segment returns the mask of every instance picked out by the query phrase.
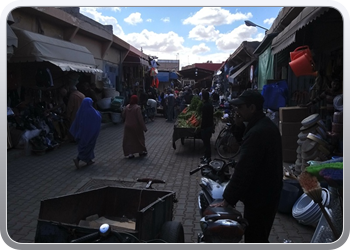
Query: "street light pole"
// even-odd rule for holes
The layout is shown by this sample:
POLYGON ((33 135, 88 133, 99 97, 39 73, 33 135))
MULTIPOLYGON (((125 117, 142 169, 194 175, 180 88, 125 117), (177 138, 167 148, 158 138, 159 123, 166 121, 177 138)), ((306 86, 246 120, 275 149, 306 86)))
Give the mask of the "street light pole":
POLYGON ((265 30, 265 32, 265 34, 267 30, 268 32, 268 29, 254 23, 248 20, 247 20, 245 21, 244 21, 247 27, 248 26, 259 27, 265 30))

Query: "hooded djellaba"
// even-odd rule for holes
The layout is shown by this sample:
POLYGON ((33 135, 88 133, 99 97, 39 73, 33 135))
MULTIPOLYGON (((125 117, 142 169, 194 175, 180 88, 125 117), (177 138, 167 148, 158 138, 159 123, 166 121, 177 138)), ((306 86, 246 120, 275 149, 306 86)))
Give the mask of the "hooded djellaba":
POLYGON ((138 99, 137 95, 132 95, 130 99, 130 103, 123 109, 122 113, 122 117, 124 120, 123 151, 125 156, 130 159, 135 157, 134 154, 139 153, 139 156, 143 156, 147 155, 147 150, 145 144, 145 136, 144 132, 148 132, 142 115, 141 108, 138 104, 138 99))
POLYGON ((73 159, 76 167, 79 168, 79 161, 83 161, 86 162, 86 165, 90 165, 94 163, 93 159, 95 159, 94 150, 101 126, 101 113, 93 108, 93 100, 89 97, 83 98, 83 100, 77 112, 74 120, 70 128, 70 132, 73 136, 78 145, 78 155, 76 159, 73 159))

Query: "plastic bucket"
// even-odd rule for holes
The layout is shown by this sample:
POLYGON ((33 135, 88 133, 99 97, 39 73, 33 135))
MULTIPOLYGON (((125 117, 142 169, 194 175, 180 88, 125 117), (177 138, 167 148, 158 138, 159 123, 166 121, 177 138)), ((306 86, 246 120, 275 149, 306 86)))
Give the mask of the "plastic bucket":
POLYGON ((291 213, 292 211, 293 206, 298 198, 299 198, 299 188, 289 183, 284 182, 283 184, 283 188, 281 193, 280 198, 278 209, 279 212, 284 213, 291 213))
POLYGON ((311 59, 312 57, 312 55, 310 50, 308 46, 301 46, 297 48, 292 52, 290 52, 290 56, 291 60, 292 61, 298 58, 306 53, 311 59))
POLYGON ((311 57, 305 53, 296 59, 290 62, 289 63, 290 66, 292 70, 296 76, 311 75, 316 76, 317 74, 318 73, 314 71, 314 63, 311 57))

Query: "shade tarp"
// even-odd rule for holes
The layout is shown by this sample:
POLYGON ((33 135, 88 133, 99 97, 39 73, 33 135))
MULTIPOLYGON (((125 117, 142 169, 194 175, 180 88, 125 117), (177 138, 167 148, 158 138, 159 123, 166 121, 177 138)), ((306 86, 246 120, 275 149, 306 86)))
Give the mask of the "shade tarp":
POLYGON ((228 77, 228 81, 231 83, 234 83, 234 79, 239 75, 249 66, 255 61, 256 61, 256 59, 252 59, 252 60, 244 65, 234 73, 228 77))
POLYGON ((267 80, 270 79, 274 79, 273 74, 274 57, 275 56, 271 55, 271 47, 269 47, 259 56, 258 65, 258 89, 261 90, 263 89, 263 85, 264 87, 267 83, 267 80))
POLYGON ((73 71, 93 73, 102 72, 102 70, 96 68, 95 60, 92 54, 86 47, 62 40, 53 38, 39 34, 24 30, 16 29, 12 29, 18 38, 18 47, 11 58, 10 62, 38 62, 47 61, 56 65, 65 71, 73 71))
POLYGON ((275 54, 279 52, 290 45, 291 44, 295 42, 295 40, 296 32, 303 27, 321 15, 329 9, 330 8, 322 7, 305 7, 297 17, 280 33, 272 40, 271 47, 272 51, 271 49, 272 54, 275 54))

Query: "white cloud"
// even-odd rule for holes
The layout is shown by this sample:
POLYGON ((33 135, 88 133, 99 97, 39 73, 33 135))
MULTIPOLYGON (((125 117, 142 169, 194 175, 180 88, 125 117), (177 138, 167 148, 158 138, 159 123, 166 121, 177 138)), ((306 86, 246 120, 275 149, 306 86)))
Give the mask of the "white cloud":
POLYGON ((204 53, 210 51, 210 48, 209 47, 204 44, 206 43, 201 43, 198 45, 196 45, 191 48, 193 49, 191 49, 193 54, 199 54, 204 53))
POLYGON ((166 22, 170 22, 170 18, 168 17, 164 18, 161 18, 161 21, 166 22))
POLYGON ((206 27, 202 25, 199 25, 195 27, 189 32, 189 38, 197 40, 214 41, 218 39, 220 31, 219 33, 218 29, 217 31, 213 25, 210 25, 206 27))
POLYGON ((253 15, 250 13, 244 14, 239 12, 237 13, 229 13, 231 12, 220 7, 203 7, 202 9, 197 12, 192 16, 188 18, 183 21, 183 24, 200 25, 217 25, 230 24, 234 22, 234 21, 243 20, 247 19, 252 18, 253 15))
POLYGON ((117 12, 121 12, 121 8, 119 7, 112 7, 112 9, 111 7, 112 11, 117 12))
POLYGON ((152 22, 152 19, 147 19, 146 22, 152 22))
POLYGON ((122 28, 118 23, 117 19, 115 17, 109 16, 103 16, 101 12, 100 12, 97 10, 101 8, 85 7, 80 7, 80 13, 91 18, 92 19, 104 25, 112 25, 114 35, 121 37, 125 36, 124 35, 124 32, 122 28))
POLYGON ((254 38, 253 35, 257 32, 257 28, 253 27, 249 27, 245 25, 240 25, 229 33, 227 34, 221 34, 220 38, 216 41, 216 46, 217 44, 218 49, 226 51, 231 51, 231 53, 236 50, 239 45, 244 41, 260 41, 263 39, 264 35, 263 33, 259 33, 254 38))
POLYGON ((142 48, 146 54, 158 55, 158 53, 164 53, 166 52, 171 54, 183 49, 184 38, 173 32, 163 33, 156 33, 149 31, 145 29, 140 33, 132 33, 125 35, 125 41, 137 48, 142 48))
POLYGON ((141 14, 142 13, 136 12, 131 14, 126 18, 124 20, 125 22, 132 25, 137 25, 135 24, 140 23, 144 20, 141 18, 141 14))
POLYGON ((270 19, 266 19, 262 22, 264 22, 264 24, 272 25, 273 21, 274 23, 275 18, 268 18, 270 19))

